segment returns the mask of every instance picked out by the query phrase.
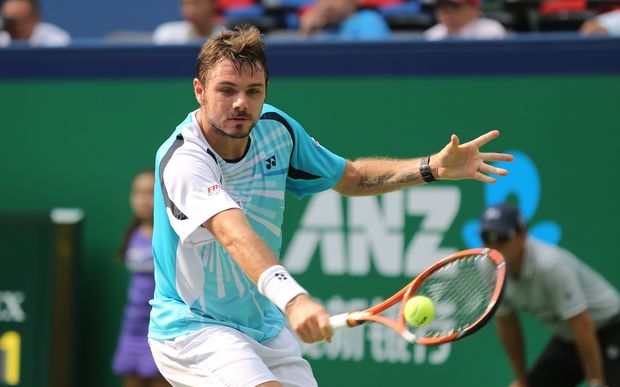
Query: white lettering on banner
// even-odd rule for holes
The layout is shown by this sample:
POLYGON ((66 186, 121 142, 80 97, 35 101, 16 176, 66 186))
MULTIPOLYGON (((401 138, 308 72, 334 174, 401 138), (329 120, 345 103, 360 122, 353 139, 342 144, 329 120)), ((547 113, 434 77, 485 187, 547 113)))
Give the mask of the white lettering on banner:
POLYGON ((22 304, 25 299, 25 294, 20 291, 0 291, 0 321, 5 322, 24 322, 26 319, 26 315, 22 308, 22 304))
POLYGON ((327 191, 313 196, 306 208, 299 227, 293 236, 283 258, 284 265, 293 273, 304 273, 318 250, 323 272, 328 275, 341 275, 364 276, 370 274, 371 264, 380 276, 393 277, 402 275, 410 277, 420 272, 433 262, 456 251, 456 247, 440 247, 444 234, 452 224, 460 206, 460 190, 453 186, 439 187, 420 187, 386 194, 379 197, 362 197, 344 198, 334 191, 327 191), (422 216, 421 228, 411 236, 404 235, 406 216, 422 216), (343 200, 347 203, 347 218, 345 219, 343 200))
MULTIPOLYGON (((344 198, 334 191, 328 191, 312 196, 283 257, 283 263, 291 273, 304 273, 314 258, 320 259, 320 266, 324 274, 332 276, 368 276, 373 268, 380 277, 413 277, 438 259, 457 251, 456 247, 441 246, 446 231, 451 227, 460 207, 461 193, 457 186, 430 187, 426 186, 386 194, 379 197, 362 197, 344 198), (408 217, 421 217, 420 228, 410 235, 404 233, 408 217)), ((331 344, 323 343, 302 346, 305 355, 310 358, 360 362, 366 359, 379 363, 422 364, 441 365, 448 360, 451 350, 451 344, 429 347, 408 344, 393 331, 378 324, 366 324, 359 327, 342 331, 335 335, 331 344)), ((382 300, 378 297, 370 302, 364 299, 345 300, 336 295, 324 303, 331 314, 363 309, 382 300)), ((450 316, 440 308, 436 321, 441 315, 450 316)))
MULTIPOLYGON (((305 356, 311 359, 322 359, 359 362, 370 360, 376 363, 409 364, 424 365, 422 364, 437 365, 442 364, 447 361, 451 351, 451 344, 444 344, 434 347, 429 347, 421 345, 411 345, 401 338, 397 333, 382 325, 374 323, 371 323, 336 332, 331 343, 301 344, 302 350, 305 356)), ((360 310, 380 302, 383 298, 377 297, 369 302, 363 299, 355 299, 345 300, 337 294, 323 303, 332 315, 354 310, 360 310)), ((384 314, 389 317, 394 318, 397 313, 397 308, 392 308, 384 314)))

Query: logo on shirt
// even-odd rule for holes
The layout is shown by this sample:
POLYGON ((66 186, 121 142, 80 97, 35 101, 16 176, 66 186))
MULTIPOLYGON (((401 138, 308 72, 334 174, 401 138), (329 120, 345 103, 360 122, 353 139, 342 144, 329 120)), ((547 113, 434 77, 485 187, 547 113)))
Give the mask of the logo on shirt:
POLYGON ((208 187, 207 190, 207 194, 210 195, 215 194, 220 191, 221 187, 219 184, 215 184, 213 185, 208 187))
POLYGON ((265 160, 266 164, 266 168, 269 169, 270 169, 276 166, 277 162, 276 160, 276 156, 274 155, 272 155, 272 156, 265 160))

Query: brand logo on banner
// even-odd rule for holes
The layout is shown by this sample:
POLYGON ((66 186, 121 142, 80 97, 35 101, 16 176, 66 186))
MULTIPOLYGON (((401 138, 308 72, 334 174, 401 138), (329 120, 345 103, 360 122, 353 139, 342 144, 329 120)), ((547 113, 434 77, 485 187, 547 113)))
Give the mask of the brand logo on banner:
POLYGON ((26 319, 26 315, 23 309, 23 303, 25 299, 25 294, 20 291, 0 291, 0 322, 24 322, 26 319))
MULTIPOLYGON (((514 156, 513 162, 498 162, 493 165, 510 170, 508 177, 498 179, 496 184, 488 184, 484 186, 484 201, 485 207, 496 205, 511 200, 518 206, 528 225, 528 235, 551 244, 559 243, 562 233, 560 226, 556 222, 548 220, 540 221, 534 224, 529 224, 539 208, 541 192, 541 181, 535 164, 525 153, 518 151, 507 151, 514 156)), ((465 223, 462 232, 462 237, 467 247, 475 247, 483 245, 478 231, 480 224, 479 219, 473 219, 465 223)))

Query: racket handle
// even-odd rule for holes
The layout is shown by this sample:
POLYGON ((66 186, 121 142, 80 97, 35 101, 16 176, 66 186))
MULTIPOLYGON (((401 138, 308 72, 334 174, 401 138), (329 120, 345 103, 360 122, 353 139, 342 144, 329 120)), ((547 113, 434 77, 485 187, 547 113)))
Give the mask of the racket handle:
POLYGON ((337 331, 350 327, 347 321, 348 319, 349 313, 344 313, 342 314, 335 315, 330 317, 329 320, 332 330, 337 331))

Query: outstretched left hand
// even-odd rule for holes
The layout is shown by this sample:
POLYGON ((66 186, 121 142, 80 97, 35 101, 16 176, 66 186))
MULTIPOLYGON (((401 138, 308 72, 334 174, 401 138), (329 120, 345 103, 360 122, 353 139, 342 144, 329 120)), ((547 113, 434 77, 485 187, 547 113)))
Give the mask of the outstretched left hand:
POLYGON ((493 130, 469 142, 459 145, 459 138, 454 134, 452 135, 449 143, 438 153, 432 156, 430 162, 431 169, 436 179, 441 180, 449 180, 472 179, 488 183, 496 183, 496 178, 487 175, 490 174, 504 176, 509 173, 506 169, 495 167, 488 164, 485 162, 506 161, 513 161, 513 156, 509 154, 480 152, 480 148, 487 143, 500 135, 499 130, 493 130))

